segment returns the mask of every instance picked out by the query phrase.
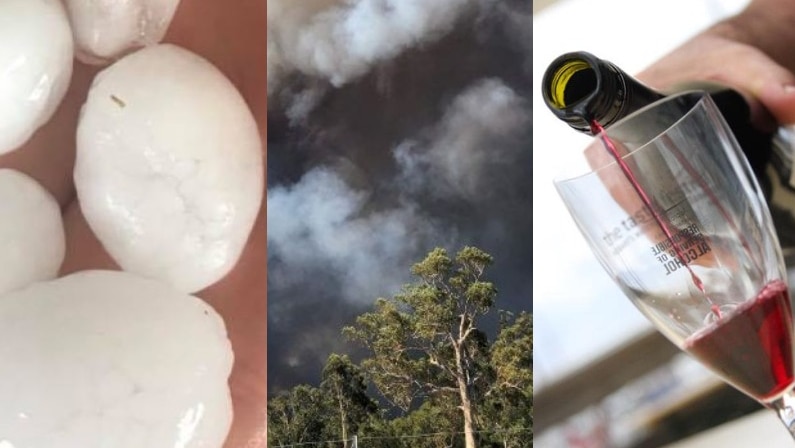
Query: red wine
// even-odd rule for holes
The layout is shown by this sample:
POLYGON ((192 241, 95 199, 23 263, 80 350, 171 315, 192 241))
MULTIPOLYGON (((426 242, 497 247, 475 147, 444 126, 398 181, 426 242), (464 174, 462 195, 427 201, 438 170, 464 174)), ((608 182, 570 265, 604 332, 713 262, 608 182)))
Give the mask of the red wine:
POLYGON ((684 349, 742 391, 762 401, 772 398, 793 383, 792 322, 791 306, 786 284, 781 281, 773 281, 764 287, 755 299, 744 302, 739 307, 686 340, 684 345, 684 349))
POLYGON ((639 183, 631 169, 621 157, 612 141, 607 135, 604 129, 596 120, 591 120, 592 134, 600 136, 604 146, 615 160, 618 164, 627 179, 633 187, 643 203, 651 213, 655 221, 665 235, 675 252, 677 257, 681 263, 689 272, 694 285, 705 295, 706 300, 710 303, 712 312, 720 319, 720 311, 718 307, 714 305, 707 295, 702 281, 687 263, 688 258, 685 257, 683 251, 675 239, 671 230, 665 220, 653 206, 651 200, 646 192, 639 183))
MULTIPOLYGON (((580 112, 579 117, 585 119, 593 135, 598 135, 606 149, 616 162, 659 228, 664 233, 667 242, 673 249, 679 262, 687 269, 694 284, 703 295, 715 317, 709 325, 685 340, 683 349, 708 366, 737 388, 763 402, 775 398, 793 384, 792 313, 786 282, 776 280, 766 285, 754 299, 743 302, 730 311, 721 311, 708 295, 703 282, 688 264, 689 260, 671 230, 679 230, 663 216, 639 182, 632 170, 623 159, 600 123, 600 117, 580 112)), ((728 222, 733 222, 706 185, 701 182, 701 186, 728 222)), ((750 246, 738 229, 734 229, 745 249, 750 253, 750 246)), ((698 181, 699 177, 691 172, 691 176, 698 181)), ((689 170, 689 164, 683 163, 684 168, 689 170)), ((563 106, 569 101, 564 97, 563 106)))

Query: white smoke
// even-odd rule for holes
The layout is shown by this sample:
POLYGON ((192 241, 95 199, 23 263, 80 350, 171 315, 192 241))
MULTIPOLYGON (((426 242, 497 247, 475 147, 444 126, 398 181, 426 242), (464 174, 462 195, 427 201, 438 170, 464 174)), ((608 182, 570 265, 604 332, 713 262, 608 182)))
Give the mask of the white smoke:
POLYGON ((322 99, 328 89, 322 85, 312 85, 292 95, 290 101, 287 102, 285 108, 285 114, 289 120, 291 125, 295 125, 304 122, 322 99))
POLYGON ((464 199, 476 202, 489 196, 494 174, 513 168, 519 151, 528 151, 527 145, 505 144, 526 132, 532 118, 527 102, 499 80, 487 79, 475 83, 456 97, 438 123, 430 128, 421 145, 416 139, 399 145, 393 152, 399 169, 392 184, 399 192, 399 204, 373 211, 370 192, 355 189, 346 183, 340 170, 329 167, 316 168, 308 172, 293 186, 271 186, 268 195, 268 230, 269 250, 292 275, 280 276, 279 270, 273 269, 272 285, 280 287, 297 286, 284 283, 305 281, 297 272, 307 273, 314 269, 335 272, 341 281, 344 297, 364 304, 392 291, 408 279, 408 269, 423 241, 433 240, 435 245, 443 246, 456 235, 455 230, 447 227, 442 233, 420 209, 417 199, 429 194, 445 198, 464 199))
POLYGON ((338 331, 378 297, 392 296, 401 284, 413 281, 408 268, 437 245, 456 252, 463 245, 476 245, 495 256, 494 281, 500 285, 504 309, 525 309, 529 292, 530 255, 522 241, 529 241, 532 224, 529 214, 532 119, 529 89, 530 2, 523 0, 268 0, 268 56, 269 134, 268 237, 269 337, 278 342, 269 351, 269 387, 278 388, 315 380, 328 353, 350 350, 338 331))
POLYGON ((510 1, 502 0, 481 0, 480 4, 479 19, 480 23, 498 23, 500 28, 504 31, 505 38, 516 48, 522 49, 526 57, 522 60, 514 61, 523 67, 528 77, 531 77, 532 69, 532 52, 533 32, 532 11, 530 3, 519 0, 510 1))
POLYGON ((339 86, 367 73, 375 63, 391 59, 408 49, 439 38, 451 30, 459 17, 475 4, 477 0, 268 0, 268 92, 275 92, 284 77, 296 70, 306 75, 327 79, 335 86, 339 86))
POLYGON ((442 197, 476 200, 489 196, 490 185, 488 173, 498 173, 505 170, 516 170, 512 165, 519 151, 530 151, 530 143, 506 144, 527 133, 532 123, 532 112, 527 101, 498 79, 487 79, 476 82, 457 96, 445 113, 441 121, 430 130, 430 143, 425 147, 415 140, 403 141, 393 152, 402 173, 401 184, 414 191, 424 189, 442 197))
MULTIPOLYGON (((304 175, 300 182, 290 187, 277 186, 269 189, 267 201, 269 256, 279 259, 288 275, 269 278, 274 283, 312 281, 296 273, 310 274, 315 269, 336 272, 344 297, 365 304, 371 303, 375 298, 396 292, 396 288, 408 279, 408 268, 417 249, 416 242, 435 232, 433 225, 410 204, 379 211, 369 211, 365 214, 369 193, 353 189, 336 173, 327 168, 317 168, 304 175)), ((294 286, 281 283, 279 287, 294 286)))

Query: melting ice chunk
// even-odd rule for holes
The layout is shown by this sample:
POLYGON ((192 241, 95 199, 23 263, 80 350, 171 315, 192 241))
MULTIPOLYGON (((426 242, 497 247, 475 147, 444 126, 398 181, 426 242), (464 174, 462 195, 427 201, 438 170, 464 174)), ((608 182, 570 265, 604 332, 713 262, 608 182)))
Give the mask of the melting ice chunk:
POLYGON ((16 149, 28 140, 33 133, 50 119, 66 92, 71 79, 73 58, 73 42, 68 18, 59 0, 2 0, 0 4, 0 154, 16 149))
POLYGON ((256 122, 240 93, 218 69, 198 55, 171 44, 160 44, 142 49, 119 60, 98 74, 89 92, 77 130, 77 153, 74 178, 81 209, 88 223, 107 251, 124 270, 167 281, 181 291, 194 292, 212 284, 229 272, 239 259, 260 207, 264 186, 262 146, 256 122))
POLYGON ((164 37, 179 4, 179 0, 65 0, 72 26, 78 59, 86 63, 99 64, 111 61, 128 52, 143 46, 159 43, 164 37))
POLYGON ((55 199, 36 181, 23 173, 9 169, 0 169, 0 295, 37 281, 55 278, 63 261, 65 250, 65 238, 60 208, 55 199))
POLYGON ((228 432, 232 416, 228 379, 233 357, 222 319, 209 305, 195 297, 176 292, 165 284, 123 272, 85 271, 52 281, 39 283, 0 297, 0 389, 0 441, 11 447, 40 448, 63 447, 165 448, 220 447, 228 432))

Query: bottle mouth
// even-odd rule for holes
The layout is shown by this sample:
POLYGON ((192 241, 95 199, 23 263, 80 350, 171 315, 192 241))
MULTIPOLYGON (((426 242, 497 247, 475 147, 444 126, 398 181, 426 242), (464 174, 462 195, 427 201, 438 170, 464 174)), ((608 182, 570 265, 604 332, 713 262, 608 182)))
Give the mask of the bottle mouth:
POLYGON ((598 88, 596 70, 588 61, 580 58, 568 58, 564 56, 550 66, 545 84, 545 93, 551 106, 559 110, 570 108, 591 95, 598 88))
POLYGON ((606 61, 601 61, 590 53, 579 51, 564 54, 558 57, 548 66, 542 81, 542 92, 546 105, 557 117, 579 131, 592 135, 591 125, 593 120, 598 117, 604 121, 603 125, 608 125, 614 118, 619 109, 614 110, 613 97, 602 92, 603 89, 623 91, 623 89, 616 89, 616 80, 605 71, 612 71, 612 67, 606 67, 606 61))

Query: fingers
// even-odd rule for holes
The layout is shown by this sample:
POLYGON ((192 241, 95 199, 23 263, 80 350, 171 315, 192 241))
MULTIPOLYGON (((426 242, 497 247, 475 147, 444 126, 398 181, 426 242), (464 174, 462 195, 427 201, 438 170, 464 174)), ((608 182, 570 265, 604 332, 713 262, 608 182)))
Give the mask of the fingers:
MULTIPOLYGON (((262 0, 237 0, 234 7, 229 6, 227 2, 213 1, 181 1, 164 41, 178 45, 201 55, 215 65, 228 77, 241 93, 256 117, 265 117, 266 109, 267 48, 265 44, 267 29, 266 2, 262 0)), ((263 132, 265 119, 259 129, 263 132)))
MULTIPOLYGON (((225 447, 265 447, 266 402, 267 386, 265 379, 267 368, 267 319, 266 272, 267 268, 266 241, 266 210, 264 199, 254 229, 235 269, 220 281, 196 294, 212 305, 225 321, 229 338, 235 353, 235 361, 229 381, 234 411, 234 419, 225 447)), ((81 212, 77 201, 73 201, 64 208, 64 224, 67 242, 66 256, 59 275, 64 275, 88 269, 121 269, 107 253, 91 230, 81 212)))
MULTIPOLYGON (((266 335, 267 329, 265 195, 249 241, 235 269, 219 282, 196 294, 213 306, 224 319, 235 354, 235 361, 229 381, 234 409, 234 417, 231 430, 224 446, 228 448, 248 447, 255 448, 267 446, 265 427, 266 423, 267 369, 266 335)), ((200 54, 219 68, 240 91, 256 119, 262 140, 264 155, 267 122, 266 55, 266 2, 259 0, 239 0, 235 7, 229 7, 226 2, 190 1, 181 2, 165 40, 200 54)))
MULTIPOLYGON (((265 44, 265 2, 258 0, 246 0, 247 8, 229 8, 222 2, 182 1, 166 40, 183 46, 199 54, 204 55, 221 69, 241 91, 255 115, 264 117, 266 112, 266 94, 265 81, 266 73, 265 44)), ((80 110, 95 74, 104 67, 91 66, 75 61, 70 86, 63 100, 50 120, 37 131, 28 142, 16 150, 0 156, 0 168, 12 168, 29 175, 45 187, 65 210, 75 196, 72 175, 75 153, 75 136, 80 110)), ((264 123, 260 128, 264 139, 264 123)))
POLYGON ((72 176, 75 153, 75 134, 80 109, 96 70, 80 63, 75 63, 71 84, 64 98, 52 118, 33 135, 31 139, 18 149, 0 156, 0 168, 11 168, 25 173, 32 177, 45 187, 56 199, 62 208, 68 205, 74 195, 72 176))
MULTIPOLYGON (((226 447, 266 447, 265 429, 266 417, 266 330, 266 266, 265 199, 248 243, 235 269, 218 283, 196 294, 214 307, 224 319, 236 358, 229 383, 234 407, 234 418, 226 447)), ((92 231, 82 214, 76 197, 72 178, 75 154, 75 136, 81 107, 85 100, 93 77, 103 67, 90 67, 76 61, 70 87, 62 103, 50 121, 43 127, 19 150, 0 157, 0 167, 15 168, 32 176, 55 196, 62 208, 66 240, 66 255, 60 271, 60 276, 88 269, 119 269, 92 231)), ((261 0, 240 0, 238 7, 230 7, 224 2, 200 1, 182 1, 165 40, 204 56, 219 68, 238 88, 256 117, 265 151, 267 101, 266 78, 266 29, 265 2, 261 0)))
POLYGON ((267 305, 266 282, 267 278, 266 231, 266 208, 264 199, 255 226, 244 251, 235 269, 219 282, 197 294, 213 306, 225 320, 229 337, 235 352, 235 361, 230 378, 230 382, 234 411, 233 425, 225 445, 227 448, 250 447, 266 447, 265 429, 267 384, 265 380, 267 368, 267 305))
POLYGON ((726 57, 726 61, 720 65, 721 73, 714 75, 715 80, 734 88, 750 97, 749 102, 752 108, 752 118, 757 125, 763 125, 767 118, 765 114, 770 113, 777 124, 786 124, 795 123, 795 75, 756 48, 738 44, 736 48, 726 57))
POLYGON ((96 269, 107 269, 116 270, 120 269, 103 247, 88 225, 79 207, 79 203, 75 199, 64 208, 63 218, 66 241, 66 254, 59 275, 66 275, 83 270, 96 269))
POLYGON ((763 129, 773 128, 777 124, 788 124, 795 123, 795 75, 756 47, 744 44, 725 37, 707 34, 701 34, 659 60, 638 74, 638 78, 652 86, 661 90, 672 90, 696 81, 705 81, 716 82, 735 89, 745 96, 751 106, 753 123, 763 129))
POLYGON ((789 79, 772 79, 762 84, 757 93, 760 100, 780 124, 795 124, 795 80, 789 79))

